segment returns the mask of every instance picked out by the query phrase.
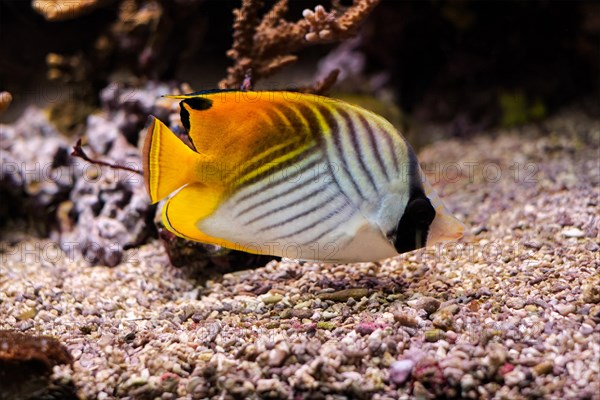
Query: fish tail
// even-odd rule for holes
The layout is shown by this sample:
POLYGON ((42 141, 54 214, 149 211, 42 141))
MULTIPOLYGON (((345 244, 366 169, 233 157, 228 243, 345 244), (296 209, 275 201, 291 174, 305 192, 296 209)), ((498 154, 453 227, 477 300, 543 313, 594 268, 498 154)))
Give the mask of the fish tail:
POLYGON ((194 182, 194 166, 198 163, 200 156, 181 141, 166 125, 153 116, 152 121, 147 133, 142 153, 145 185, 152 202, 156 203, 184 185, 194 182))

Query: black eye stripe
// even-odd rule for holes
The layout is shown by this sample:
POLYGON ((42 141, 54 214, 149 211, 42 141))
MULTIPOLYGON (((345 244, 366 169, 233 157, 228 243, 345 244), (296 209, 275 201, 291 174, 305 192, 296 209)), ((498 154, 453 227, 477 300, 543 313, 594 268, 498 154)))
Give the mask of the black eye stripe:
POLYGON ((411 251, 424 246, 430 226, 436 214, 435 210, 428 198, 421 192, 417 192, 411 197, 399 222, 396 234, 396 239, 394 243, 396 250, 400 253, 411 251))
POLYGON ((435 211, 429 200, 425 198, 418 198, 411 201, 408 205, 405 212, 409 215, 414 222, 418 224, 429 225, 433 220, 435 216, 435 211))

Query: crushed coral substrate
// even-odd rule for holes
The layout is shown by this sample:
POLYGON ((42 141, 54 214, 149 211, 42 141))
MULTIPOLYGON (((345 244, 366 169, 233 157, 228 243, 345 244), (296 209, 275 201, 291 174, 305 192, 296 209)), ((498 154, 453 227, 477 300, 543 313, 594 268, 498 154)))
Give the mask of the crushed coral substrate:
POLYGON ((31 240, 3 246, 0 274, 0 328, 58 337, 74 358, 73 366, 57 366, 54 370, 55 380, 74 383, 83 398, 312 398, 367 398, 378 399, 450 397, 477 398, 599 398, 600 321, 599 200, 599 157, 600 123, 572 110, 541 124, 460 141, 443 141, 425 148, 419 155, 427 173, 457 216, 464 220, 472 234, 460 244, 421 250, 376 264, 326 265, 285 260, 271 263, 262 268, 224 275, 222 281, 198 284, 170 265, 159 241, 129 251, 117 267, 93 267, 70 259, 49 242, 31 240))

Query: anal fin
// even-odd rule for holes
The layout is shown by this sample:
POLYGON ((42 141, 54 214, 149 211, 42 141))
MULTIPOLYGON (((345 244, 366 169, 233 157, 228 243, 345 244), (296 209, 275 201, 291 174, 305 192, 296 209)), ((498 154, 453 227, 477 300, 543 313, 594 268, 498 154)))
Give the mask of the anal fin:
POLYGON ((219 238, 208 235, 199 229, 200 222, 214 213, 221 203, 224 193, 224 188, 208 186, 199 183, 195 183, 186 186, 169 199, 163 208, 162 215, 163 222, 168 230, 185 239, 217 245, 227 248, 256 254, 256 250, 246 248, 239 244, 231 242, 225 238, 219 238))

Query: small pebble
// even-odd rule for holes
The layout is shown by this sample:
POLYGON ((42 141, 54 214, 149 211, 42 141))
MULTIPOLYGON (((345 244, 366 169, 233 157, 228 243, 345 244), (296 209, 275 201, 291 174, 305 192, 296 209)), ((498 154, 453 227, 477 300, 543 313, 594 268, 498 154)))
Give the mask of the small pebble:
POLYGON ((345 302, 351 298, 358 300, 369 295, 369 290, 365 288, 355 288, 353 289, 347 289, 329 293, 323 293, 317 296, 322 300, 330 300, 338 302, 345 302))
POLYGON ((415 364, 411 359, 405 359, 393 362, 390 368, 390 381, 398 385, 401 385, 405 383, 410 376, 415 364))
POLYGON ((510 387, 516 386, 525 380, 526 376, 524 372, 520 370, 516 369, 504 375, 504 383, 510 387))
POLYGON ((410 313, 395 311, 397 312, 393 312, 394 320, 398 322, 403 326, 413 327, 417 327, 418 325, 418 321, 413 315, 409 314, 410 313))
POLYGON ((435 298, 424 296, 426 297, 421 297, 415 300, 411 300, 407 302, 408 305, 416 309, 421 309, 425 311, 428 315, 432 314, 437 311, 440 306, 441 302, 435 298))
POLYGON ((533 367, 534 372, 539 376, 540 375, 544 375, 548 374, 552 371, 554 366, 552 362, 550 361, 542 361, 544 362, 538 364, 533 367))
POLYGON ((590 325, 585 323, 581 325, 580 330, 580 331, 582 335, 587 336, 593 333, 594 332, 594 328, 590 325))
POLYGON ((283 299, 283 296, 281 295, 265 295, 260 297, 261 301, 266 304, 273 304, 277 303, 283 299))
POLYGON ((476 383, 474 377, 470 374, 466 374, 460 379, 461 389, 467 391, 475 386, 476 383))
POLYGON ((516 297, 511 297, 506 301, 506 305, 511 308, 516 309, 521 309, 525 306, 525 302, 524 299, 516 297))
POLYGON ((280 387, 281 384, 279 380, 275 379, 259 379, 256 384, 256 391, 260 393, 276 390, 280 387))
POLYGON ((559 304, 555 306, 555 307, 558 313, 564 316, 568 316, 567 315, 575 312, 577 307, 573 304, 559 304))
POLYGON ((434 330, 429 330, 425 332, 425 341, 430 342, 436 342, 441 339, 445 339, 445 332, 439 329, 432 329, 434 330))
POLYGON ((432 315, 432 322, 435 327, 445 330, 448 330, 452 328, 454 323, 454 315, 460 310, 459 306, 454 304, 443 308, 439 310, 432 315))
POLYGON ((585 236, 585 233, 579 229, 574 227, 570 228, 569 228, 562 231, 562 235, 566 237, 580 238, 585 236))
POLYGON ((379 324, 378 324, 371 322, 361 322, 363 323, 359 323, 356 327, 355 330, 362 335, 367 335, 372 333, 377 329, 383 327, 379 324))
POLYGON ((582 291, 582 300, 587 303, 600 303, 600 279, 594 279, 593 281, 585 284, 582 291))
POLYGON ((268 362, 269 366, 274 367, 278 367, 282 365, 288 355, 290 350, 287 344, 282 345, 281 343, 269 352, 268 362))
POLYGON ((330 322, 323 321, 319 321, 317 324, 317 328, 320 329, 331 330, 335 329, 336 325, 334 323, 330 322))

